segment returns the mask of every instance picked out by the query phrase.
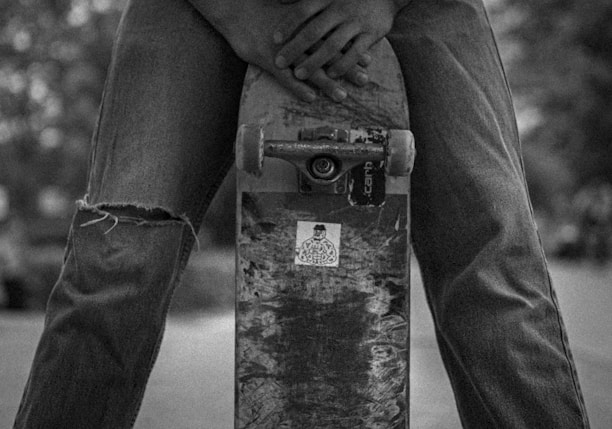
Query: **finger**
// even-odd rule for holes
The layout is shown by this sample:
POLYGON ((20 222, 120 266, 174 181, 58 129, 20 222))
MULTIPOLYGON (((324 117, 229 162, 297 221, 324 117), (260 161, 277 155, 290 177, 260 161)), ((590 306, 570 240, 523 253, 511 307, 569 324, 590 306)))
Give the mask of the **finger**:
MULTIPOLYGON (((324 94, 335 101, 340 102, 344 100, 347 96, 347 92, 341 84, 335 80, 330 78, 323 69, 317 69, 308 81, 311 85, 319 90, 324 94)), ((306 59, 306 55, 303 55, 300 59, 301 62, 306 59)))
MULTIPOLYGON (((280 69, 296 63, 299 58, 322 39, 338 25, 338 19, 336 15, 329 13, 323 13, 311 21, 303 28, 288 42, 281 48, 277 55, 275 63, 280 69)), ((308 78, 316 68, 320 68, 320 64, 309 71, 308 75, 303 76, 302 79, 308 78)), ((345 45, 343 44, 340 49, 345 45)))
POLYGON ((329 76, 333 78, 340 76, 342 76, 362 61, 364 56, 370 56, 367 52, 374 42, 373 38, 370 35, 362 34, 355 39, 352 45, 347 52, 334 62, 330 66, 327 71, 329 76))
MULTIPOLYGON (((314 73, 309 81, 312 85, 321 90, 321 92, 336 102, 341 102, 346 99, 347 95, 346 89, 336 81, 328 77, 321 68, 314 73)), ((314 90, 309 86, 303 82, 295 79, 290 70, 283 70, 275 74, 275 77, 279 83, 303 101, 307 102, 311 102, 315 101, 317 96, 314 90)))
MULTIPOLYGON (((361 55, 358 62, 358 66, 365 72, 364 68, 365 69, 372 63, 373 59, 369 52, 365 52, 365 53, 361 55)), ((332 64, 339 60, 348 50, 353 43, 348 43, 342 51, 329 61, 327 62, 326 66, 328 67, 332 64)), ((320 40, 304 55, 300 58, 300 62, 304 62, 306 59, 308 54, 312 54, 314 52, 323 44, 324 40, 320 40)))
POLYGON ((287 89, 304 102, 313 102, 316 98, 316 93, 310 86, 303 82, 296 79, 291 70, 287 69, 279 70, 277 68, 273 74, 278 83, 287 89))
MULTIPOLYGON (((359 86, 363 86, 369 82, 369 77, 366 68, 372 61, 371 54, 367 53, 362 55, 358 64, 347 72, 343 77, 355 85, 359 86)), ((342 54, 337 54, 328 64, 332 64, 337 61, 341 58, 342 54)), ((322 40, 313 47, 313 50, 316 50, 323 42, 322 40)), ((304 62, 308 57, 304 55, 300 58, 300 62, 304 62)), ((336 77, 327 76, 333 79, 338 79, 336 77)))
POLYGON ((340 55, 343 49, 358 33, 358 27, 348 24, 336 28, 328 38, 306 58, 306 60, 297 65, 294 73, 297 78, 302 80, 307 79, 318 69, 340 55))
POLYGON ((365 86, 369 81, 369 77, 365 69, 357 65, 348 71, 344 76, 348 81, 358 86, 365 86))
MULTIPOLYGON (((369 78, 367 68, 373 60, 372 56, 367 52, 361 56, 359 61, 357 65, 348 71, 343 77, 354 84, 358 86, 363 86, 369 82, 369 78)), ((328 66, 339 60, 342 56, 344 52, 336 55, 332 60, 327 63, 328 66)), ((334 77, 328 75, 331 79, 336 79, 339 77, 334 77)), ((306 56, 301 58, 302 62, 305 60, 306 56)), ((315 49, 319 48, 315 44, 315 49)), ((346 46, 350 48, 350 44, 346 46)), ((345 47, 344 51, 348 50, 345 47)))
POLYGON ((327 96, 333 100, 337 102, 341 102, 346 99, 347 95, 346 89, 339 83, 333 79, 329 78, 323 69, 319 69, 314 72, 309 80, 314 86, 318 88, 327 96))
POLYGON ((293 1, 295 2, 284 1, 287 3, 299 3, 290 8, 287 14, 280 24, 276 28, 273 34, 273 39, 276 44, 281 44, 291 39, 291 38, 305 22, 323 10, 331 0, 311 0, 309 1, 293 1))

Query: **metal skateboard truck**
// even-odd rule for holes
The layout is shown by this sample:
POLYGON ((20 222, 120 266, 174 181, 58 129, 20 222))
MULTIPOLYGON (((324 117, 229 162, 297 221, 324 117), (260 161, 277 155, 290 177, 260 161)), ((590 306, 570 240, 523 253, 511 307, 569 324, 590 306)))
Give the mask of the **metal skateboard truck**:
POLYGON ((413 163, 413 134, 407 130, 386 130, 378 128, 366 128, 354 130, 337 129, 332 127, 322 127, 301 129, 296 140, 266 140, 263 127, 251 124, 244 124, 239 127, 236 142, 236 164, 238 169, 253 175, 258 176, 263 172, 264 156, 282 159, 292 163, 311 183, 319 185, 331 185, 357 166, 369 162, 383 162, 387 176, 409 176, 413 163))

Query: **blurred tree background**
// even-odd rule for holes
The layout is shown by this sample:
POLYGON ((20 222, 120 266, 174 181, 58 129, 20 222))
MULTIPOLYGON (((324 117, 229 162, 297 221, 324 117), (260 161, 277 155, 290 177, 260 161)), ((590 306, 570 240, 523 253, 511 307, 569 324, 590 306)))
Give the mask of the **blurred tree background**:
POLYGON ((536 208, 551 213, 558 209, 555 205, 560 198, 566 198, 590 182, 612 182, 612 43, 612 0, 538 0, 489 0, 488 4, 513 93, 522 136, 528 179, 536 208))
POLYGON ((115 0, 1 0, 0 10, 0 183, 7 187, 10 194, 12 210, 27 220, 42 216, 59 218, 69 216, 72 209, 72 200, 83 194, 87 168, 89 143, 95 121, 112 47, 112 41, 123 3, 115 0))
MULTIPOLYGON (((0 185, 9 190, 13 212, 33 225, 43 219, 64 220, 62 234, 73 209, 72 201, 84 195, 90 137, 94 126, 112 46, 112 42, 124 0, 0 0, 0 185)), ((553 219, 563 215, 576 192, 595 180, 612 182, 612 155, 610 151, 612 126, 612 0, 486 0, 514 96, 523 143, 528 181, 537 213, 544 219, 553 219)), ((217 210, 226 210, 226 214, 215 218, 225 219, 233 212, 231 192, 226 188, 223 204, 217 204, 217 210)), ((210 230, 229 232, 217 238, 226 244, 233 233, 233 225, 222 229, 217 226, 210 230)))

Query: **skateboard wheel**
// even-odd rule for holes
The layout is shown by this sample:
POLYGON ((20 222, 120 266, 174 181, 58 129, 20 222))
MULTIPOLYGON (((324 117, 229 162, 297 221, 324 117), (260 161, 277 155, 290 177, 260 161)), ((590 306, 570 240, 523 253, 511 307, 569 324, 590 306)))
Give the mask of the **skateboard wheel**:
POLYGON ((412 133, 407 130, 390 130, 389 135, 386 164, 386 174, 390 176, 406 176, 411 173, 414 162, 414 138, 412 133))
POLYGON ((241 124, 237 132, 235 150, 236 154, 236 167, 240 170, 256 176, 261 175, 263 169, 264 149, 264 137, 263 128, 258 125, 248 124, 241 124))

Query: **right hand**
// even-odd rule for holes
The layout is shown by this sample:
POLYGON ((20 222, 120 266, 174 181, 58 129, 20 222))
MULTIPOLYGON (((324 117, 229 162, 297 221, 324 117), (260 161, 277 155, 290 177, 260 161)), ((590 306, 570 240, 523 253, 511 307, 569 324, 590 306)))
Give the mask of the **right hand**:
MULTIPOLYGON (((315 70, 306 81, 302 81, 296 78, 290 68, 279 69, 274 62, 279 46, 273 42, 273 34, 277 24, 286 20, 296 6, 289 4, 282 4, 277 0, 192 0, 204 16, 225 38, 239 57, 248 63, 256 65, 273 75, 280 84, 288 89, 301 99, 310 102, 315 100, 316 93, 313 87, 321 90, 325 94, 336 101, 342 101, 346 96, 346 91, 341 84, 328 76, 322 68, 315 70)), ((367 76, 364 69, 356 65, 347 75, 348 79, 359 85, 367 84, 367 76)))
POLYGON ((296 78, 307 80, 317 69, 327 65, 327 72, 330 77, 342 76, 349 72, 371 48, 377 42, 391 30, 395 17, 406 1, 402 0, 279 0, 282 4, 298 3, 290 9, 289 16, 278 24, 274 38, 278 45, 283 45, 277 55, 276 64, 279 68, 294 67, 296 78))

